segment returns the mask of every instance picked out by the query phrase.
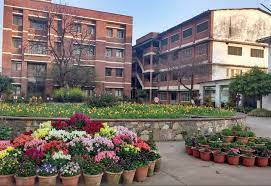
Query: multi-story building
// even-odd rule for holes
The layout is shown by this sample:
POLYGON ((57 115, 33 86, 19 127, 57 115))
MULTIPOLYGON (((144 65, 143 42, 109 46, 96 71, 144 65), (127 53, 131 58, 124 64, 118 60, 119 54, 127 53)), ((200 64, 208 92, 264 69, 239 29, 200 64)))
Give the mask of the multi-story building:
POLYGON ((219 107, 222 101, 227 97, 228 84, 221 86, 217 82, 230 79, 235 76, 245 72, 255 66, 257 66, 265 70, 268 66, 268 45, 256 42, 260 38, 270 35, 271 31, 271 18, 270 14, 260 9, 252 8, 246 8, 242 9, 230 9, 208 10, 184 22, 169 29, 162 33, 150 33, 137 40, 136 44, 133 48, 133 78, 132 82, 133 92, 133 96, 137 95, 138 90, 144 90, 148 93, 150 102, 157 95, 162 103, 176 103, 189 101, 191 85, 193 83, 193 90, 200 93, 201 98, 210 97, 219 107), (191 75, 181 77, 180 71, 191 75), (204 82, 212 82, 205 86, 204 82))
MULTIPOLYGON (((66 14, 55 12, 58 16, 53 24, 63 25, 63 18, 68 16, 74 19, 78 19, 78 23, 73 27, 80 33, 84 30, 88 29, 91 35, 89 40, 90 46, 89 55, 84 61, 83 66, 95 68, 95 86, 91 87, 89 91, 95 90, 96 94, 105 91, 109 91, 118 96, 126 96, 130 97, 131 85, 132 47, 132 30, 133 18, 129 16, 115 14, 61 5, 54 4, 49 0, 4 0, 3 30, 2 73, 4 76, 8 76, 14 79, 15 94, 25 96, 30 95, 40 95, 44 96, 51 95, 55 85, 49 77, 42 77, 36 74, 46 74, 54 60, 51 54, 44 52, 49 42, 49 34, 48 19, 48 7, 52 7, 56 6, 68 10, 66 14), (27 49, 24 47, 27 42, 27 46, 32 46, 27 49)), ((59 35, 56 35, 51 39, 57 42, 59 35)))

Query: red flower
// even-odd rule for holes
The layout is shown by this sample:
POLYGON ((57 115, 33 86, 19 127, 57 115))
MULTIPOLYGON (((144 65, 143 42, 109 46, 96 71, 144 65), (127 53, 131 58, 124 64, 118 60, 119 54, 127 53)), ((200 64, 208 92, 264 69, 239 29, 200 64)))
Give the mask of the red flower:
POLYGON ((57 141, 55 140, 44 144, 42 148, 42 149, 45 153, 50 152, 48 153, 52 153, 56 151, 62 151, 68 154, 68 152, 66 144, 60 141, 57 141))
POLYGON ((94 134, 99 132, 101 128, 102 128, 104 127, 102 123, 100 122, 91 122, 87 123, 81 128, 89 134, 94 135, 94 134))
POLYGON ((61 130, 65 129, 69 127, 69 124, 67 122, 60 120, 53 122, 52 125, 55 129, 60 130, 61 130))
POLYGON ((134 145, 142 150, 150 151, 151 150, 150 146, 139 137, 137 137, 136 142, 134 145))
POLYGON ((27 135, 29 136, 32 135, 33 131, 32 130, 28 130, 30 131, 27 131, 22 134, 27 135))

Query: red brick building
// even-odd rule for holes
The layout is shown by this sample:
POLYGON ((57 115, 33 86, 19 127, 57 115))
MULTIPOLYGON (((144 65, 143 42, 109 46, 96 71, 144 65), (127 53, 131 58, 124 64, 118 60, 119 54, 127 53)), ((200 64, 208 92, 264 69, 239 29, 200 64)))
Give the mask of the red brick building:
MULTIPOLYGON (((30 96, 32 95, 45 96, 51 95, 55 85, 48 76, 41 78, 34 75, 38 70, 47 73, 54 58, 52 56, 42 52, 42 49, 48 45, 48 7, 56 6, 49 0, 4 0, 3 43, 2 70, 2 74, 10 77, 14 79, 15 91, 15 95, 30 96), (32 46, 31 49, 25 50, 24 46, 25 42, 32 46), (33 35, 38 39, 33 40, 33 35)), ((61 6, 71 11, 71 15, 62 15, 73 17, 81 21, 76 26, 77 32, 81 32, 85 29, 89 29, 92 35, 90 40, 91 44, 90 56, 84 59, 82 66, 95 68, 95 87, 88 87, 88 91, 99 93, 105 91, 109 91, 118 96, 125 96, 130 97, 131 83, 132 49, 132 30, 133 18, 129 16, 115 14, 67 6, 61 6)), ((55 22, 61 25, 61 15, 55 22)), ((55 36, 56 39, 60 36, 55 36)))
MULTIPOLYGON (((220 86, 201 87, 201 83, 225 79, 229 79, 236 75, 243 73, 255 66, 259 66, 260 68, 267 69, 268 48, 266 45, 257 43, 257 39, 261 38, 271 32, 271 18, 270 14, 260 9, 252 8, 246 8, 242 9, 230 9, 208 10, 161 33, 150 33, 138 39, 133 47, 132 96, 136 98, 139 92, 143 90, 147 93, 149 102, 153 102, 154 97, 159 97, 161 103, 181 103, 190 101, 190 94, 186 86, 190 89, 193 83, 193 91, 201 93, 202 100, 206 97, 210 97, 215 102, 222 103, 221 99, 227 94, 228 87, 220 86), (180 78, 183 84, 178 83, 180 78), (192 73, 187 73, 193 69, 192 73)), ((225 103, 226 99, 222 99, 225 103)))

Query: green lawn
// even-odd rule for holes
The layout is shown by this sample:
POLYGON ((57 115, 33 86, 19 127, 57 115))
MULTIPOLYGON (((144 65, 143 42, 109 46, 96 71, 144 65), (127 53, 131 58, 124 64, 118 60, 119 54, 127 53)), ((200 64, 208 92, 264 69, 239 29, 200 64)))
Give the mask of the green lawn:
POLYGON ((218 109, 203 107, 197 107, 177 105, 151 105, 129 104, 121 104, 113 107, 99 108, 91 108, 84 104, 69 104, 47 103, 35 105, 32 105, 21 103, 16 104, 0 103, 0 116, 20 116, 27 117, 25 116, 38 117, 69 117, 77 112, 84 113, 88 115, 92 118, 107 119, 126 119, 149 118, 167 118, 165 119, 172 118, 183 118, 191 116, 199 116, 222 117, 228 117, 232 116, 236 113, 230 110, 218 109))

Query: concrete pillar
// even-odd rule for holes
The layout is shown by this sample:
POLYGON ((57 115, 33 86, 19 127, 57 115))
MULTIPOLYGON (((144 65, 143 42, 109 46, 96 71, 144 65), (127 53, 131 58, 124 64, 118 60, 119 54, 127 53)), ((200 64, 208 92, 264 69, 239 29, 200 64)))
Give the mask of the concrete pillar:
POLYGON ((200 85, 199 90, 200 97, 199 97, 201 105, 202 103, 203 105, 204 101, 203 98, 204 100, 204 86, 200 85))
POLYGON ((221 101, 220 95, 221 97, 221 86, 220 85, 216 85, 215 100, 215 106, 217 107, 221 107, 221 102, 220 99, 221 101))

